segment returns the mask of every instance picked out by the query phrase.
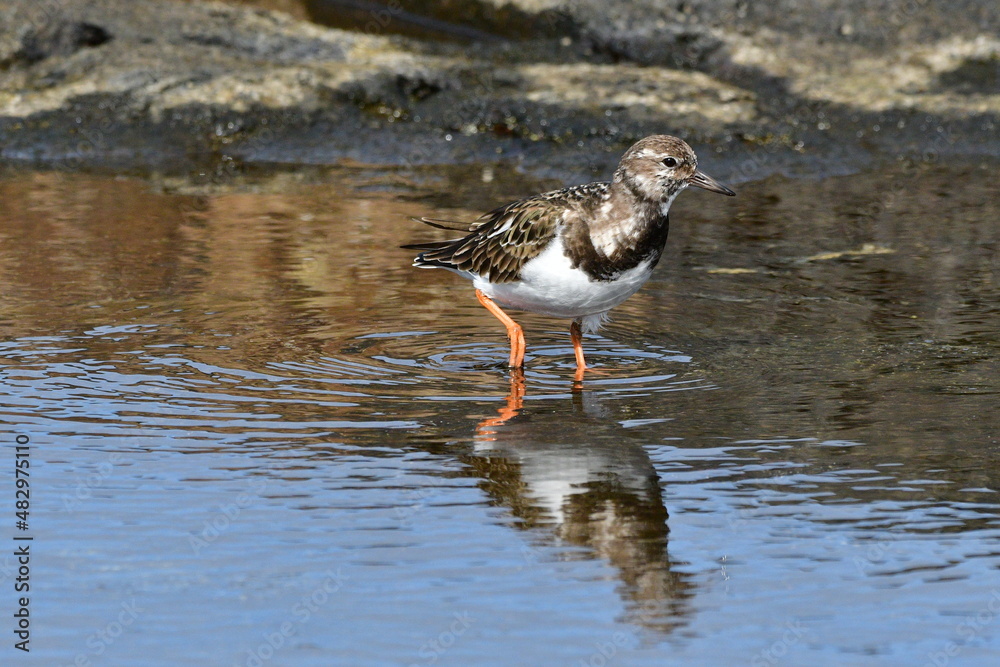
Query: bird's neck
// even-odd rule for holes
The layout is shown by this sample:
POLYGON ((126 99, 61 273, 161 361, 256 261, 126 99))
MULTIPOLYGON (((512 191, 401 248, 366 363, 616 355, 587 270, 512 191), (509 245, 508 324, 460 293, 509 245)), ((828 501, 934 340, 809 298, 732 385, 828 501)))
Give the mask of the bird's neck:
POLYGON ((612 183, 604 197, 592 204, 579 219, 587 223, 568 227, 563 243, 574 267, 580 267, 591 279, 602 281, 614 280, 624 272, 645 264, 651 269, 657 262, 665 244, 668 230, 668 219, 661 214, 659 202, 645 200, 629 190, 620 188, 618 183, 612 183))
POLYGON ((589 234, 594 247, 600 252, 607 256, 648 245, 652 242, 659 242, 659 236, 664 234, 667 225, 666 210, 670 203, 650 200, 641 196, 631 188, 617 180, 612 183, 606 199, 598 204, 590 217, 589 234))

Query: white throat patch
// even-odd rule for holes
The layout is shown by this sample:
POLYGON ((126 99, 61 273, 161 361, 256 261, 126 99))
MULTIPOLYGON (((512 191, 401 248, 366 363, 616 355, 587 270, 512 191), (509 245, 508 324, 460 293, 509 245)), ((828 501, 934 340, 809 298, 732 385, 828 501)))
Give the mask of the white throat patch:
POLYGON ((662 216, 667 216, 671 205, 675 199, 687 186, 686 182, 683 186, 674 193, 665 201, 661 202, 660 206, 659 211, 662 216))

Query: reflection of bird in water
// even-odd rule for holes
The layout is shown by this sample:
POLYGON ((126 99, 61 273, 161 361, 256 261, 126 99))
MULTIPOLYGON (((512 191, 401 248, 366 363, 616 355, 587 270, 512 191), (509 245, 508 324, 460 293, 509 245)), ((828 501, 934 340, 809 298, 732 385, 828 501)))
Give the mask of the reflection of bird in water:
POLYGON ((467 461, 484 478, 484 489, 521 519, 523 527, 553 529, 557 539, 590 549, 617 569, 623 585, 627 620, 648 628, 666 632, 680 625, 688 609, 686 601, 692 594, 692 585, 684 574, 673 571, 668 552, 668 515, 653 462, 641 444, 606 431, 607 418, 600 418, 600 429, 592 417, 599 416, 604 407, 576 385, 572 412, 565 415, 546 414, 545 420, 532 420, 530 412, 522 412, 525 385, 522 373, 513 372, 510 392, 498 418, 485 419, 477 429, 476 454, 467 461))

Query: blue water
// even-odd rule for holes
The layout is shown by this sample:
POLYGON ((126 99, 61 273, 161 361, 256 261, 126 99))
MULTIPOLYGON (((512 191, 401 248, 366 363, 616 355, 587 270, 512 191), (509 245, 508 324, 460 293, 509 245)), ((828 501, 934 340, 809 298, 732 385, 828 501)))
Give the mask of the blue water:
POLYGON ((31 654, 13 652, 13 550, 0 563, 6 664, 249 665, 989 665, 1000 650, 998 367, 997 205, 986 166, 940 165, 927 173, 880 173, 882 178, 915 178, 932 199, 939 179, 964 184, 938 205, 947 227, 915 214, 928 204, 918 198, 869 220, 851 214, 869 203, 871 174, 814 182, 780 180, 743 185, 737 202, 679 201, 669 250, 654 280, 585 345, 596 370, 577 383, 565 322, 525 316, 529 358, 523 380, 505 369, 503 331, 451 274, 412 271, 397 243, 424 238, 405 216, 475 212, 429 209, 404 193, 353 191, 336 172, 318 184, 260 181, 198 194, 169 194, 146 181, 45 174, 15 175, 0 183, 2 435, 11 470, 15 436, 30 438, 32 500, 29 531, 13 529, 13 474, 0 475, 0 499, 10 507, 2 539, 31 534, 31 654))

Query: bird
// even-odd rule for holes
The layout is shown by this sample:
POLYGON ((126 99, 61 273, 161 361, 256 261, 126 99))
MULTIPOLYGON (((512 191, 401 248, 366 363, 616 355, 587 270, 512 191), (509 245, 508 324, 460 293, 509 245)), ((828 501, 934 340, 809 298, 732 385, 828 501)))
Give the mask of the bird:
POLYGON ((505 311, 519 310, 572 320, 570 331, 578 375, 587 367, 582 345, 582 334, 596 332, 608 317, 609 311, 629 298, 648 281, 665 248, 669 226, 668 213, 675 198, 689 185, 733 197, 735 192, 698 169, 697 155, 683 139, 667 135, 650 135, 638 141, 625 151, 610 181, 578 185, 531 196, 491 210, 470 223, 420 217, 414 219, 436 228, 462 233, 461 237, 401 246, 419 252, 412 264, 418 268, 444 268, 472 281, 478 301, 505 326, 510 343, 509 367, 523 369, 526 345, 522 327, 505 311))

